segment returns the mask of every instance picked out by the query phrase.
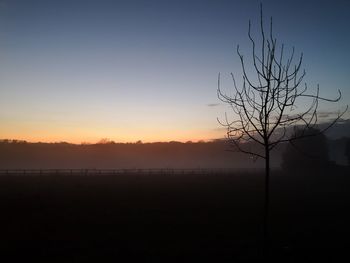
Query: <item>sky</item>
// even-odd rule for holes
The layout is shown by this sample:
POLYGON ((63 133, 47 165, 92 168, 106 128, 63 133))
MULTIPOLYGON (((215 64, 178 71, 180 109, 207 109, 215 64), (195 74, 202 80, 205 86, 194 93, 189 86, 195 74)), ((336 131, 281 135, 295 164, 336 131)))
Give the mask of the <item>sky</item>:
MULTIPOLYGON (((139 1, 135 0, 115 1, 64 0, 56 1, 0 0, 0 138, 48 142, 64 141, 73 143, 96 142, 103 138, 121 142, 134 142, 206 140, 225 137, 225 131, 217 122, 229 109, 217 99, 217 80, 219 71, 223 77, 223 86, 230 87, 228 76, 232 71, 237 77, 242 73, 235 49, 239 43, 242 54, 250 56, 251 46, 247 36, 248 20, 252 22, 253 33, 258 38, 259 0, 213 0, 139 1)), ((342 91, 342 101, 335 105, 321 106, 321 111, 330 112, 344 108, 350 101, 349 75, 350 45, 350 2, 345 0, 323 1, 271 1, 263 1, 264 17, 273 17, 275 35, 280 43, 284 43, 286 51, 295 46, 296 54, 304 53, 303 67, 307 73, 305 80, 311 89, 320 84, 321 96, 336 97, 338 88, 342 91)))

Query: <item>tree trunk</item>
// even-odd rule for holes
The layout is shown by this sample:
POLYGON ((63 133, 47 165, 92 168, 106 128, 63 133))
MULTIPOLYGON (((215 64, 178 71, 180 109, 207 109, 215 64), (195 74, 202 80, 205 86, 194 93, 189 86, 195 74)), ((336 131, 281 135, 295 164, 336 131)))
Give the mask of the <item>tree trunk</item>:
POLYGON ((264 195, 265 193, 264 200, 263 223, 263 254, 264 258, 268 257, 269 237, 268 219, 269 215, 269 192, 270 162, 270 152, 268 148, 269 147, 265 147, 265 190, 264 195))

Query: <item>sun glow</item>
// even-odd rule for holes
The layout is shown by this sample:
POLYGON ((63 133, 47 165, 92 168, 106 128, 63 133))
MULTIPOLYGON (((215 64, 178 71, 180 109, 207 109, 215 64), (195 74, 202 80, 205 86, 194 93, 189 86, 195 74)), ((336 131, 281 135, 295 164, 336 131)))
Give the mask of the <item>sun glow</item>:
POLYGON ((141 128, 138 130, 131 130, 131 131, 124 129, 116 130, 118 129, 92 129, 94 128, 86 129, 82 128, 68 129, 63 127, 50 129, 51 128, 41 129, 35 127, 23 129, 11 129, 7 127, 1 130, 0 137, 2 139, 9 139, 24 140, 30 142, 66 142, 78 144, 83 143, 95 143, 105 138, 111 141, 124 143, 129 142, 135 142, 140 140, 143 142, 160 142, 175 141, 184 142, 191 141, 195 142, 200 140, 207 141, 223 137, 222 136, 222 131, 218 130, 210 130, 206 131, 200 130, 171 130, 164 129, 158 130, 154 128, 141 128))

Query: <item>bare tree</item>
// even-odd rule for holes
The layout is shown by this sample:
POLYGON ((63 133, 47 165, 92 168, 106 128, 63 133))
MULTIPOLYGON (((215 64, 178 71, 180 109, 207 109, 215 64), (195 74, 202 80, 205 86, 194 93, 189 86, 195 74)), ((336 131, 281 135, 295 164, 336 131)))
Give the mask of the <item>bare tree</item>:
MULTIPOLYGON (((306 132, 309 128, 316 127, 319 121, 318 106, 321 101, 330 102, 338 102, 342 96, 340 90, 337 98, 333 99, 321 97, 318 85, 315 93, 310 93, 307 84, 302 82, 306 72, 301 69, 303 54, 295 60, 294 47, 285 58, 284 44, 278 44, 273 32, 272 19, 270 19, 269 30, 265 32, 263 17, 262 6, 260 6, 260 42, 254 39, 251 32, 251 24, 249 20, 248 36, 252 45, 252 55, 250 69, 254 74, 248 74, 247 64, 237 45, 237 53, 240 60, 242 71, 242 79, 239 86, 232 72, 233 90, 233 95, 229 95, 220 89, 220 73, 218 79, 218 95, 219 99, 230 106, 234 114, 234 118, 228 119, 226 112, 224 121, 218 120, 220 124, 227 128, 227 136, 235 149, 256 158, 261 158, 265 160, 265 190, 263 227, 264 243, 268 240, 269 181, 270 175, 270 153, 278 144, 315 135, 306 132), (298 130, 297 136, 290 136, 294 128, 298 130), (252 143, 260 147, 248 147, 252 143)), ((342 112, 338 112, 332 121, 323 129, 317 132, 322 133, 338 121, 348 108, 342 112)))

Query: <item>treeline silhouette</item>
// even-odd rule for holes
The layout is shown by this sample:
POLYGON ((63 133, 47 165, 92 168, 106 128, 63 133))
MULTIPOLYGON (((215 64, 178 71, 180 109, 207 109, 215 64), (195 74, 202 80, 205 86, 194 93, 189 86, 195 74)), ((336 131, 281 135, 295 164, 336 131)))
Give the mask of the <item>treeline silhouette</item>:
MULTIPOLYGON (((248 156, 235 151, 226 140, 216 140, 209 142, 189 142, 185 143, 173 141, 169 142, 144 143, 140 142, 132 143, 117 143, 103 139, 99 143, 93 144, 45 143, 29 143, 25 141, 11 140, 0 140, 0 169, 95 169, 111 169, 115 168, 126 169, 171 168, 188 169, 259 169, 264 166, 261 160, 255 161, 248 156)), ((336 140, 328 140, 328 146, 330 160, 346 166, 347 160, 345 153, 346 144, 350 139, 343 138, 336 140)), ((273 152, 272 165, 273 168, 279 168, 281 165, 282 158, 286 148, 284 144, 273 152)), ((253 143, 250 147, 256 147, 253 143)), ((313 151, 312 146, 310 151, 313 151)))
POLYGON ((106 169, 119 168, 124 169, 165 168, 237 168, 237 169, 249 167, 254 169, 262 167, 261 162, 249 160, 246 156, 236 152, 228 153, 230 147, 226 141, 219 140, 211 142, 182 143, 180 142, 134 143, 122 143, 106 142, 94 144, 45 143, 29 143, 22 141, 14 141, 4 140, 0 142, 0 169, 75 169, 87 168, 106 169))

